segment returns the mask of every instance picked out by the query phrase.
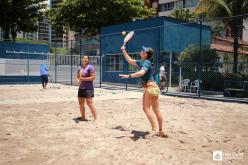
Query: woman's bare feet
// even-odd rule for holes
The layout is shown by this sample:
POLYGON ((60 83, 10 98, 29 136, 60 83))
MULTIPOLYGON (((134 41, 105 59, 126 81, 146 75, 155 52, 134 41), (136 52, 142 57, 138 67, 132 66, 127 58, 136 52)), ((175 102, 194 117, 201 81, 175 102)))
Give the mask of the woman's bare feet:
POLYGON ((157 131, 156 129, 151 129, 153 130, 149 131, 150 135, 153 136, 154 136, 155 133, 156 135, 157 131))
POLYGON ((79 120, 82 121, 88 121, 88 119, 86 118, 80 117, 79 120))
POLYGON ((153 134, 153 136, 157 136, 163 138, 168 138, 168 135, 162 131, 158 131, 160 132, 155 132, 157 133, 153 134))

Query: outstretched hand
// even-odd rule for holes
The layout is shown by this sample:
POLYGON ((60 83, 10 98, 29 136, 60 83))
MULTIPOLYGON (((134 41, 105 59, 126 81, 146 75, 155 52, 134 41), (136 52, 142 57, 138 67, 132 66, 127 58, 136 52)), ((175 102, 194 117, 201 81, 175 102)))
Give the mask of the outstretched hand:
POLYGON ((119 77, 124 78, 129 78, 129 75, 125 74, 119 74, 119 77))
POLYGON ((125 46, 122 46, 121 49, 122 51, 125 50, 125 46))

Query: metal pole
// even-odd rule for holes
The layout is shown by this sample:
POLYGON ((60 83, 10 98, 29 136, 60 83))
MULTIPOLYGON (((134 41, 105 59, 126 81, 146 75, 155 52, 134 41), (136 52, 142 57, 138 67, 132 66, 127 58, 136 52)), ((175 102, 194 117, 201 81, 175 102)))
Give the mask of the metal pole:
POLYGON ((71 51, 71 56, 70 60, 71 64, 71 86, 72 84, 72 52, 73 54, 72 49, 72 39, 71 42, 71 48, 69 49, 71 49, 70 53, 71 51))
POLYGON ((239 47, 238 42, 238 30, 237 23, 238 23, 236 19, 239 19, 234 17, 233 18, 232 26, 233 28, 233 36, 234 40, 233 45, 233 51, 234 49, 233 54, 233 58, 234 58, 233 62, 234 60, 233 67, 233 73, 237 73, 238 72, 237 65, 238 49, 238 45, 239 47))
POLYGON ((157 52, 156 65, 155 80, 157 83, 158 85, 160 82, 159 73, 159 69, 160 65, 159 67, 160 62, 159 64, 160 54, 160 27, 158 30, 158 45, 157 52))
POLYGON ((104 54, 102 54, 101 41, 101 35, 99 36, 100 38, 99 37, 100 45, 100 89, 102 86, 101 87, 102 84, 102 60, 104 56, 104 54))
POLYGON ((29 73, 29 43, 27 41, 28 46, 28 50, 27 55, 28 55, 27 62, 27 70, 28 82, 28 84, 30 80, 29 79, 30 74, 29 73))
POLYGON ((102 72, 103 68, 102 70, 102 66, 103 60, 102 62, 104 55, 105 54, 101 55, 103 54, 100 54, 100 89, 102 86, 102 72))
POLYGON ((82 65, 81 61, 82 55, 81 53, 82 49, 81 51, 82 43, 82 39, 80 37, 80 53, 79 51, 80 59, 80 68, 82 65))
POLYGON ((180 65, 179 72, 179 88, 181 92, 182 86, 181 84, 182 80, 182 69, 180 65))
POLYGON ((57 41, 56 39, 55 46, 55 61, 54 66, 55 64, 55 83, 57 83, 57 41))
POLYGON ((172 52, 170 52, 170 66, 169 79, 169 87, 171 87, 171 82, 172 72, 171 74, 172 70, 172 52))
MULTIPOLYGON (((128 71, 129 65, 128 67, 129 63, 127 62, 125 63, 127 64, 126 67, 127 74, 129 74, 129 69, 128 71)), ((126 90, 127 91, 128 86, 127 81, 129 80, 125 79, 126 87, 125 91, 126 90)), ((126 47, 127 53, 128 51, 128 46, 129 44, 127 42, 126 47)))
POLYGON ((202 69, 200 60, 202 55, 201 56, 202 52, 202 19, 200 19, 200 43, 199 41, 200 45, 200 55, 199 53, 200 57, 199 55, 198 66, 198 75, 199 81, 197 89, 198 89, 197 92, 199 98, 200 96, 201 82, 201 71, 202 69))

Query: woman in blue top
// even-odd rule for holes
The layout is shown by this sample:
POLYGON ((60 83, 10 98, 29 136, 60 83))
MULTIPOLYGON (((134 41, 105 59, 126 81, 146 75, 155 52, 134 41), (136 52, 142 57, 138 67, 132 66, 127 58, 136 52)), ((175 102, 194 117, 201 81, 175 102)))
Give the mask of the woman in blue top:
POLYGON ((163 131, 163 120, 162 115, 159 109, 159 101, 158 96, 159 98, 160 91, 158 86, 154 80, 153 75, 153 67, 151 61, 153 57, 153 49, 142 46, 142 50, 140 54, 141 58, 141 60, 135 60, 130 57, 126 51, 124 45, 121 49, 123 53, 125 58, 129 64, 140 67, 140 71, 130 74, 120 74, 119 76, 122 78, 135 78, 140 77, 143 82, 144 91, 143 98, 143 110, 145 113, 151 125, 152 129, 152 131, 157 131, 155 121, 153 116, 150 112, 150 106, 151 106, 154 113, 157 119, 157 120, 159 127, 159 131, 153 135, 157 135, 161 137, 167 137, 167 136, 163 131))

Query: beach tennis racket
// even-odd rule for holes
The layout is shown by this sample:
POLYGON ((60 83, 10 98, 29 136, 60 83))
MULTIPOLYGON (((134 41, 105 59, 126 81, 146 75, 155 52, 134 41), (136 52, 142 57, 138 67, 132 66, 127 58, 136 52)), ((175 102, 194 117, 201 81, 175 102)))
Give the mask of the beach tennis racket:
POLYGON ((126 44, 133 36, 134 34, 134 31, 131 31, 125 36, 123 46, 124 48, 126 44))

